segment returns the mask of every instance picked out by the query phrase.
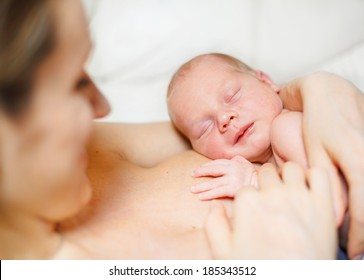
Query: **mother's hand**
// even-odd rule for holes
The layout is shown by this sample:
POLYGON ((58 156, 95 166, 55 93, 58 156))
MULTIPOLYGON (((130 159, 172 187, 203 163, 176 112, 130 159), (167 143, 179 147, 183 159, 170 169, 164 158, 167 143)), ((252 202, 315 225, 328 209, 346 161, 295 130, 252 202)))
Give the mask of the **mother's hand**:
POLYGON ((347 248, 349 257, 358 259, 364 251, 364 126, 364 96, 354 85, 334 74, 320 72, 293 81, 282 89, 280 93, 285 106, 292 110, 303 111, 303 130, 305 145, 310 166, 320 166, 329 170, 331 182, 334 187, 334 201, 338 221, 342 220, 345 208, 345 195, 342 190, 338 173, 338 169, 343 173, 349 188, 349 210, 350 218, 349 239, 347 248))
POLYGON ((269 164, 263 166, 259 171, 258 178, 260 189, 246 187, 241 189, 235 200, 232 225, 230 225, 222 205, 217 203, 212 208, 207 220, 206 229, 214 257, 226 259, 332 259, 336 257, 337 238, 334 213, 328 176, 323 169, 315 168, 308 171, 306 177, 302 168, 296 164, 289 162, 284 165, 281 179, 273 166, 269 164), (305 184, 307 178, 310 188, 305 184))

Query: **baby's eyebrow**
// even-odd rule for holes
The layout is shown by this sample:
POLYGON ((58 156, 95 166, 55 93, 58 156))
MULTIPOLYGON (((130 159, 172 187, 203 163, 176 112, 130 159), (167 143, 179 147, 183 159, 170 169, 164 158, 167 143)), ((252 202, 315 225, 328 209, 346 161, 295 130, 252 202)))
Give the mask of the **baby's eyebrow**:
POLYGON ((228 81, 224 81, 220 86, 219 89, 220 93, 224 94, 227 93, 228 93, 235 90, 235 83, 233 81, 229 80, 228 81))

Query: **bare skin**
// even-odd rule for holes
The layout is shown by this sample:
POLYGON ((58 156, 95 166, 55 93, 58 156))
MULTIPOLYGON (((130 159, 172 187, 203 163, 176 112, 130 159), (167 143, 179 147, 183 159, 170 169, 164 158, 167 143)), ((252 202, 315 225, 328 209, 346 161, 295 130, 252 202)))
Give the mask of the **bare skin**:
MULTIPOLYGON (((61 0, 54 2, 57 31, 57 44, 52 52, 36 69, 32 98, 21 126, 0 110, 0 159, 1 167, 0 224, 0 259, 47 259, 51 258, 68 259, 177 258, 181 259, 210 258, 210 254, 202 228, 209 204, 201 201, 189 192, 189 187, 200 181, 191 177, 192 171, 207 160, 189 151, 175 156, 189 148, 168 124, 138 126, 98 124, 93 132, 92 119, 105 116, 109 110, 107 103, 85 72, 84 67, 91 45, 87 34, 86 21, 79 1, 61 0), (88 145, 88 161, 85 151, 86 142, 88 145)), ((342 134, 336 135, 337 126, 326 126, 327 131, 319 128, 333 114, 339 118, 338 125, 345 128, 362 120, 361 110, 354 106, 343 106, 343 114, 328 110, 325 118, 314 127, 310 139, 322 139, 324 144, 317 147, 331 146, 332 141, 352 139, 352 143, 363 143, 357 132, 364 126, 356 126, 342 134), (354 113, 354 118, 348 118, 349 113, 354 113)), ((358 244, 362 239, 361 223, 362 179, 350 176, 352 211, 351 229, 352 233, 349 239, 358 244)), ((357 148, 342 151, 334 158, 335 162, 341 162, 341 158, 352 158, 363 153, 357 148)), ((313 108, 323 108, 326 100, 341 100, 325 94, 313 108)), ((342 172, 353 170, 361 176, 362 166, 353 161, 354 167, 348 164, 342 172)), ((352 242, 352 257, 362 252, 362 247, 352 242)), ((316 79, 310 81, 303 92, 311 92, 310 85, 315 89, 316 79)), ((317 113, 308 110, 308 118, 315 118, 317 113)), ((330 102, 333 108, 343 102, 330 102)), ((351 144, 346 147, 364 147, 351 144)), ((283 236, 282 243, 287 239, 283 236)), ((329 84, 333 84, 330 77, 329 84)))
MULTIPOLYGON (((148 168, 139 167, 140 163, 130 163, 119 154, 105 148, 105 143, 101 142, 105 135, 102 135, 91 143, 89 161, 89 177, 92 182, 93 192, 92 200, 80 214, 61 225, 61 232, 66 240, 55 258, 120 259, 211 259, 211 254, 204 231, 204 224, 209 208, 210 202, 203 202, 189 191, 190 185, 204 179, 193 179, 191 174, 194 169, 209 160, 193 151, 187 151, 169 158, 154 167, 148 168)), ((99 124, 97 132, 102 132, 103 125, 99 124)))

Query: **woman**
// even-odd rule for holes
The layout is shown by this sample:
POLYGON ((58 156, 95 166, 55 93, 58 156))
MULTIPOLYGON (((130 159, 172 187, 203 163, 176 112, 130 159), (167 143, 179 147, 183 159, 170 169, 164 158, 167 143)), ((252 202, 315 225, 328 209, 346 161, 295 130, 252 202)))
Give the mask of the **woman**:
POLYGON ((5 258, 47 258, 60 244, 60 236, 55 230, 55 222, 75 214, 90 199, 91 187, 86 175, 86 160, 85 147, 91 132, 93 118, 103 116, 110 110, 107 103, 89 79, 83 68, 91 46, 80 4, 72 4, 68 1, 1 1, 1 110, 0 114, 1 132, 1 237, 3 253, 10 248, 5 258))
MULTIPOLYGON (((91 47, 80 2, 72 0, 37 0, 33 1, 3 0, 0 5, 0 88, 1 92, 0 127, 1 208, 0 215, 0 233, 1 259, 95 258, 99 259, 142 258, 210 258, 211 254, 204 232, 204 224, 210 204, 201 202, 187 190, 195 182, 189 173, 206 159, 190 151, 182 152, 189 148, 169 124, 131 125, 93 124, 92 119, 104 116, 109 110, 108 104, 95 87, 83 69, 91 47)), ((317 206, 316 211, 333 212, 330 207, 317 206)), ((358 128, 349 131, 353 136, 364 127, 361 123, 358 128)), ((349 113, 359 112, 354 106, 349 113)), ((329 221, 328 232, 333 232, 329 221)), ((351 150, 343 154, 351 156, 351 150)), ((301 86, 294 91, 300 92, 301 86)), ((305 228, 305 222, 300 227, 305 228)))

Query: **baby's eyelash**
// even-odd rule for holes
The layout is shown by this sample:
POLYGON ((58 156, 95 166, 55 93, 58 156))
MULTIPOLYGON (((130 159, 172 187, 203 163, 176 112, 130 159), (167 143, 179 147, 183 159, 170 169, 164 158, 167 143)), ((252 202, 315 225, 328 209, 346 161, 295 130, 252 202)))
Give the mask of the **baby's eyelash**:
POLYGON ((229 94, 225 100, 226 103, 230 103, 237 95, 240 91, 241 88, 238 89, 233 91, 233 94, 229 94))
POLYGON ((211 122, 202 130, 202 134, 201 132, 199 139, 200 138, 205 135, 208 131, 210 131, 213 125, 213 122, 211 122))

